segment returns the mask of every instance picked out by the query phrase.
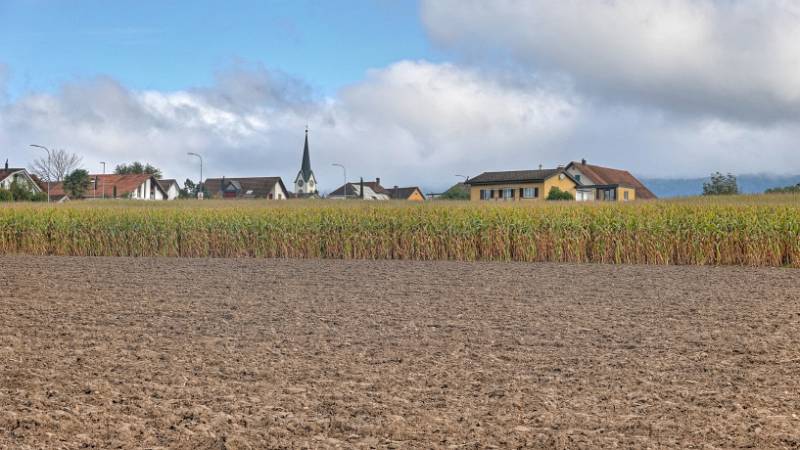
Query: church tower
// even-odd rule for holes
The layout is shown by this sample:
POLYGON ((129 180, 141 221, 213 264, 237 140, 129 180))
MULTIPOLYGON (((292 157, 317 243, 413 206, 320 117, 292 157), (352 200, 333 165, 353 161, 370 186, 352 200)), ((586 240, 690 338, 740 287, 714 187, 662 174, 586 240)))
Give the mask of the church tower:
POLYGON ((305 141, 303 153, 301 169, 298 174, 295 180, 295 194, 310 194, 317 193, 317 181, 311 168, 308 139, 308 128, 305 129, 305 141))

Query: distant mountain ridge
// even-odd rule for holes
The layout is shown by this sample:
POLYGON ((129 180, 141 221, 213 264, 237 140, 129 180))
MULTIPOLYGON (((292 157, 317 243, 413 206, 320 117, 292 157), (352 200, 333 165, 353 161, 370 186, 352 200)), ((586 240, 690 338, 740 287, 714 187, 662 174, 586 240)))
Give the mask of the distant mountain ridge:
MULTIPOLYGON (((639 178, 654 194, 661 198, 684 196, 702 195, 703 183, 708 181, 709 177, 702 178, 639 178)), ((740 192, 749 194, 756 193, 763 193, 766 189, 778 187, 783 187, 800 183, 800 175, 744 174, 746 175, 736 175, 740 192)))

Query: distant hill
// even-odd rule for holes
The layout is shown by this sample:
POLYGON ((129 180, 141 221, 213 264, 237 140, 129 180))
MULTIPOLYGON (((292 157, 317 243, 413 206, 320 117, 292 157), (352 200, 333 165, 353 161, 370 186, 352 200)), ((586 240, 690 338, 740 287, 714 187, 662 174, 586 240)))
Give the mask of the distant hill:
MULTIPOLYGON (((639 178, 645 185, 659 197, 693 196, 702 194, 703 183, 708 181, 708 177, 704 178, 676 178, 672 179, 662 178, 639 178)), ((781 175, 751 174, 747 175, 737 175, 737 179, 739 188, 742 193, 763 193, 767 188, 783 187, 800 183, 800 175, 785 176, 781 175)))

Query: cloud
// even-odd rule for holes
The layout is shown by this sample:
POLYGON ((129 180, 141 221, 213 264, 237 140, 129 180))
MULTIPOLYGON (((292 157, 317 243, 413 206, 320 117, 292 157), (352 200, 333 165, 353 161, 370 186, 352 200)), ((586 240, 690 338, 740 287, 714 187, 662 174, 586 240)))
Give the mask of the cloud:
POLYGON ((800 127, 788 122, 767 127, 721 118, 681 117, 637 106, 612 106, 587 99, 559 80, 515 71, 493 70, 422 61, 402 61, 368 72, 363 79, 328 97, 316 97, 306 83, 256 65, 238 65, 217 74, 214 84, 175 91, 131 90, 108 76, 65 84, 53 93, 27 93, 0 106, 0 158, 9 157, 12 165, 26 165, 34 156, 27 144, 35 143, 80 153, 89 171, 99 171, 99 160, 113 165, 138 160, 155 164, 169 177, 197 179, 197 162, 185 154, 191 151, 204 155, 206 176, 281 176, 290 185, 300 166, 304 127, 309 123, 312 164, 323 190, 329 191, 341 184, 341 171, 331 163, 345 164, 350 179, 381 177, 385 185, 418 185, 438 191, 457 181, 455 174, 475 175, 483 171, 549 167, 584 157, 595 163, 626 168, 639 175, 660 176, 704 175, 714 170, 742 172, 791 172, 800 166, 800 155, 794 146, 800 139, 800 127))
POLYGON ((369 73, 365 80, 347 87, 332 98, 315 98, 305 83, 259 67, 237 67, 218 73, 214 85, 170 92, 130 90, 108 76, 66 84, 53 94, 39 93, 25 95, 0 108, 0 148, 7 149, 18 166, 32 157, 26 145, 36 143, 66 149, 82 154, 89 170, 96 170, 101 159, 112 165, 137 159, 159 165, 168 176, 196 178, 194 161, 185 156, 190 150, 205 155, 206 176, 280 175, 290 182, 299 169, 304 125, 311 124, 312 163, 325 190, 335 188, 341 179, 333 161, 347 165, 351 178, 379 176, 389 184, 414 184, 443 186, 455 181, 453 173, 488 167, 503 168, 508 160, 528 165, 540 162, 547 151, 531 152, 531 148, 552 149, 550 144, 567 132, 578 113, 578 106, 568 97, 544 87, 508 85, 478 71, 445 64, 405 61, 369 73))
POLYGON ((522 65, 531 71, 563 74, 572 79, 582 93, 610 103, 658 108, 667 112, 765 125, 796 120, 800 111, 800 4, 785 0, 621 0, 605 1, 583 0, 494 0, 490 2, 471 0, 422 0, 422 17, 430 36, 442 46, 457 50, 470 58, 498 59, 499 53, 514 65, 522 65))

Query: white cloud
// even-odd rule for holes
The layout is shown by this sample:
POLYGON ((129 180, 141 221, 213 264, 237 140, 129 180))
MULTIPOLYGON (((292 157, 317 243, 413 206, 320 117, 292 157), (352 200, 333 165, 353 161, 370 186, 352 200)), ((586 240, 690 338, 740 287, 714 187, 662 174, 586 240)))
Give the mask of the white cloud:
POLYGON ((9 157, 12 165, 26 165, 35 155, 27 144, 36 143, 80 153, 89 171, 99 171, 99 160, 114 164, 138 160, 160 166, 168 177, 197 179, 197 162, 185 154, 190 151, 205 155, 205 176, 241 176, 280 175, 290 184, 300 166, 304 126, 310 123, 312 165, 325 191, 340 185, 341 173, 332 163, 346 164, 350 179, 380 177, 386 186, 416 184, 438 190, 456 181, 455 173, 474 175, 487 170, 534 168, 541 164, 549 167, 584 157, 597 164, 624 167, 640 175, 657 176, 703 175, 715 170, 736 172, 797 172, 800 158, 794 144, 800 140, 800 127, 789 122, 767 127, 723 118, 681 116, 641 106, 614 106, 581 98, 569 87, 545 77, 418 61, 403 61, 369 72, 365 78, 329 98, 314 98, 305 83, 253 66, 220 73, 214 85, 169 92, 131 90, 106 77, 64 85, 54 93, 26 94, 0 106, 0 158, 9 157))
POLYGON ((642 104, 676 112, 763 124, 797 120, 800 109, 800 4, 787 0, 523 0, 422 0, 422 16, 430 35, 443 46, 460 50, 471 57, 503 54, 531 70, 563 73, 574 79, 581 91, 620 104, 642 104))
POLYGON ((290 182, 300 167, 303 128, 307 122, 311 124, 312 163, 325 189, 333 189, 341 179, 332 162, 347 164, 351 178, 380 176, 388 185, 407 184, 442 186, 455 181, 454 172, 475 172, 485 167, 504 168, 511 164, 533 165, 546 157, 555 162, 554 143, 569 130, 578 113, 578 105, 567 96, 541 87, 506 85, 485 74, 451 65, 404 61, 370 73, 365 81, 349 86, 334 98, 311 100, 302 82, 278 77, 262 68, 237 69, 219 74, 216 85, 173 92, 131 91, 108 77, 64 85, 56 94, 34 94, 23 96, 0 109, 0 148, 10 151, 13 164, 21 164, 33 157, 26 145, 36 143, 67 149, 82 154, 89 170, 96 170, 101 159, 113 164, 135 160, 147 161, 164 169, 166 175, 182 178, 195 175, 195 162, 185 155, 189 150, 206 155, 206 176, 280 175, 290 182))

